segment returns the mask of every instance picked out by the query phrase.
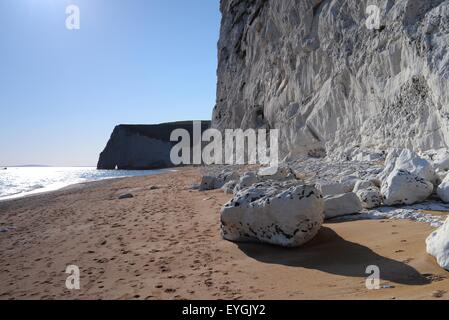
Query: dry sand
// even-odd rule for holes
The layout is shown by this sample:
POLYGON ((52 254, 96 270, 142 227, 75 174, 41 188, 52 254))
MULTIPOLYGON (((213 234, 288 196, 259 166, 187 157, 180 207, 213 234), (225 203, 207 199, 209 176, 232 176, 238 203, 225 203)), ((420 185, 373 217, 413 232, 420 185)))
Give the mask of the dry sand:
POLYGON ((326 224, 316 238, 304 247, 296 249, 286 249, 258 244, 236 244, 221 240, 219 226, 219 210, 230 197, 220 191, 202 192, 190 189, 192 183, 199 182, 199 169, 186 168, 178 172, 146 177, 129 178, 90 183, 46 194, 0 203, 0 227, 14 228, 0 235, 0 299, 280 299, 449 299, 449 273, 441 269, 425 251, 425 239, 433 229, 429 225, 408 221, 360 221, 326 224), (365 270, 368 265, 380 266, 383 290, 368 290, 365 286, 365 270), (81 271, 81 290, 70 291, 65 288, 66 265, 77 264, 81 271), (119 195, 132 192, 134 198, 119 200, 119 195))

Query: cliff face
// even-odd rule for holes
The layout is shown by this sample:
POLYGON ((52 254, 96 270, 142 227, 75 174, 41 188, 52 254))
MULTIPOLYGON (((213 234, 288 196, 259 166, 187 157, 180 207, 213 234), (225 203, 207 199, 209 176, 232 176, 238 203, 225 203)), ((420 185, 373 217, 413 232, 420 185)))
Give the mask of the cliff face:
MULTIPOLYGON (((178 142, 170 142, 170 136, 173 130, 178 129, 185 129, 190 133, 191 141, 193 140, 193 121, 186 121, 154 125, 122 125, 116 126, 104 150, 100 155, 97 167, 99 169, 115 169, 115 168, 127 170, 133 169, 137 170, 148 169, 155 169, 173 167, 170 157, 171 148, 178 142)), ((202 131, 207 130, 210 126, 210 121, 202 121, 202 131)))
POLYGON ((218 52, 219 57, 217 103, 213 113, 212 126, 219 129, 234 128, 276 128, 281 130, 280 148, 284 155, 296 155, 353 146, 385 148, 391 146, 424 149, 446 147, 449 143, 449 49, 449 0, 443 0, 345 0, 221 0, 222 21, 218 52), (374 3, 380 8, 380 29, 370 31, 366 25, 366 7, 374 3))

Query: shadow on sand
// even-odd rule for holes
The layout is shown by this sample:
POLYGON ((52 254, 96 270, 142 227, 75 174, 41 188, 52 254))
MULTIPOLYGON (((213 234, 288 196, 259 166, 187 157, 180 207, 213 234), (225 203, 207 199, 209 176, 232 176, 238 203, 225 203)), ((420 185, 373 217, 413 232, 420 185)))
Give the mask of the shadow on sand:
POLYGON ((430 280, 426 278, 413 268, 407 264, 384 257, 377 254, 367 247, 347 241, 341 237, 331 229, 324 227, 314 239, 303 247, 290 249, 261 244, 247 243, 239 243, 238 246, 246 255, 260 262, 296 267, 319 270, 328 273, 343 276, 366 278, 370 275, 365 273, 367 267, 374 264, 380 268, 382 280, 405 285, 422 285, 429 284, 430 280))

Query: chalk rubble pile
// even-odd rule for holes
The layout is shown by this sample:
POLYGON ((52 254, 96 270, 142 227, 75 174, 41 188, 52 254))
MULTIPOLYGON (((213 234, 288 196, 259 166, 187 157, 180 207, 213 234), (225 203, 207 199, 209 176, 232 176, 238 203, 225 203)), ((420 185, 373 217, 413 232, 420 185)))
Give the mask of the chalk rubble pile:
MULTIPOLYGON (((226 169, 215 175, 207 175, 203 177, 200 190, 220 189, 234 197, 221 209, 221 226, 222 236, 228 240, 238 242, 260 242, 287 247, 295 247, 300 246, 311 240, 317 234, 325 220, 350 215, 356 215, 379 207, 402 206, 422 203, 431 198, 449 204, 449 152, 442 149, 418 153, 408 149, 393 148, 383 152, 370 152, 363 150, 340 151, 337 158, 308 159, 281 165, 274 175, 263 174, 272 171, 272 168, 240 174, 234 170, 226 169)), ((435 257, 443 268, 449 268, 449 220, 427 239, 427 249, 429 254, 435 257)))

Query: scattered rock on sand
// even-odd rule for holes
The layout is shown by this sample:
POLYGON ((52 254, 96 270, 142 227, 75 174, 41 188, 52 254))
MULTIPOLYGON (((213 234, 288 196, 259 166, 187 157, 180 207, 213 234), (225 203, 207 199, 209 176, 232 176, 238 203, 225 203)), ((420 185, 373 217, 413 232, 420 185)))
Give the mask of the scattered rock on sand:
POLYGON ((434 232, 428 237, 426 241, 427 249, 427 253, 431 255, 436 258, 439 265, 443 268, 449 271, 449 217, 444 224, 444 225, 434 232))
POLYGON ((405 170, 401 170, 395 169, 382 184, 381 194, 382 194, 384 204, 389 206, 394 205, 400 205, 404 204, 409 205, 425 201, 432 193, 434 188, 432 183, 420 177, 405 170))
POLYGON ((379 188, 375 187, 376 186, 372 186, 365 189, 358 190, 356 193, 361 202, 363 208, 368 209, 373 209, 381 206, 382 202, 382 196, 379 188))
POLYGON ((356 194, 351 192, 352 193, 339 194, 341 195, 328 196, 324 198, 325 205, 325 209, 324 213, 326 219, 329 219, 341 216, 354 214, 358 213, 363 209, 360 200, 356 194))
POLYGON ((278 183, 270 181, 257 184, 240 192, 228 203, 224 207, 221 212, 221 228, 223 237, 228 240, 239 242, 251 241, 262 242, 287 247, 295 247, 300 246, 312 239, 321 227, 324 217, 324 202, 321 193, 313 187, 309 186, 290 183, 278 183))
POLYGON ((234 192, 234 190, 238 182, 233 180, 228 182, 221 188, 226 194, 233 194, 234 192))
POLYGON ((216 177, 212 176, 203 176, 201 182, 199 189, 201 191, 206 191, 215 189, 215 187, 216 177))
POLYGON ((121 200, 123 199, 127 199, 134 198, 134 195, 133 195, 129 193, 121 195, 117 198, 121 200))

